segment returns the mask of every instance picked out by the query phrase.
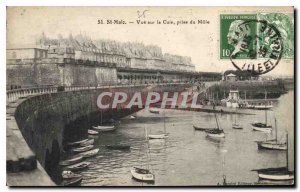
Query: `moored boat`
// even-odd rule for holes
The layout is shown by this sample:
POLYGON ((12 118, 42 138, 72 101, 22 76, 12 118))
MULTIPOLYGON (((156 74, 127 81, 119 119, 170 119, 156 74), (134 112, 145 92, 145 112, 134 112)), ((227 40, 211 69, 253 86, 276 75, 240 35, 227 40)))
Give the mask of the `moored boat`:
POLYGON ((275 117, 275 139, 271 140, 263 141, 257 141, 258 149, 262 149, 277 150, 287 150, 287 143, 280 143, 278 142, 277 133, 277 122, 275 117))
POLYGON ((94 129, 101 132, 115 131, 116 129, 117 128, 113 125, 111 126, 93 126, 94 129))
POLYGON ((168 137, 168 134, 149 134, 148 137, 150 139, 164 139, 168 137))
POLYGON ((80 185, 83 178, 81 177, 77 178, 76 178, 68 180, 64 180, 61 184, 63 186, 76 186, 80 185))
POLYGON ((80 144, 81 147, 82 145, 82 147, 94 144, 94 139, 88 139, 88 140, 80 144))
POLYGON ((206 133, 208 137, 217 138, 223 138, 225 137, 225 133, 224 133, 223 129, 220 128, 216 114, 215 112, 214 114, 216 122, 217 128, 205 130, 206 133))
POLYGON ((98 148, 84 152, 80 153, 79 154, 85 158, 91 157, 97 155, 98 151, 99 153, 99 148, 98 148))
POLYGON ((119 145, 106 145, 104 146, 108 149, 115 150, 129 150, 131 146, 129 145, 121 144, 117 144, 119 145))
POLYGON ((99 133, 99 132, 94 130, 88 129, 88 134, 91 135, 98 135, 99 133))
POLYGON ((84 139, 82 140, 74 142, 70 142, 66 144, 69 146, 73 146, 80 145, 80 144, 85 142, 89 140, 88 139, 84 139))
POLYGON ((86 168, 91 164, 88 162, 82 162, 77 164, 71 165, 66 167, 67 170, 74 171, 78 171, 86 168))
POLYGON ((194 129, 200 131, 205 131, 209 129, 210 128, 205 128, 195 125, 193 125, 194 129))
POLYGON ((139 168, 135 167, 134 166, 131 170, 132 177, 137 180, 139 181, 148 182, 154 182, 155 179, 154 174, 152 174, 150 170, 146 169, 139 168))
POLYGON ((60 162, 59 165, 64 166, 75 164, 80 162, 84 159, 83 158, 82 156, 76 156, 70 159, 66 160, 60 162))
POLYGON ((90 150, 95 146, 93 145, 90 145, 82 147, 72 149, 73 152, 84 152, 90 150))
POLYGON ((232 127, 234 129, 243 129, 243 127, 241 125, 237 124, 233 124, 232 127))
POLYGON ((286 153, 286 165, 285 167, 271 168, 260 169, 252 170, 253 171, 257 171, 259 179, 270 180, 277 181, 281 181, 294 180, 294 171, 289 171, 289 166, 288 147, 288 134, 286 134, 286 144, 287 148, 286 153))
POLYGON ((71 171, 70 171, 66 170, 68 171, 63 171, 62 174, 62 178, 65 179, 71 179, 78 178, 82 177, 82 175, 74 173, 71 171))

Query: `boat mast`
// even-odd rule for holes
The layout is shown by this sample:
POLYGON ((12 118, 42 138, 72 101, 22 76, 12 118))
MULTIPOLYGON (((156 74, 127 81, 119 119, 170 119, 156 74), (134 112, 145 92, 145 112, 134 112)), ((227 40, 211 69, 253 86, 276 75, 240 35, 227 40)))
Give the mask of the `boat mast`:
POLYGON ((289 152, 288 148, 289 149, 288 145, 289 147, 288 138, 288 131, 286 134, 286 142, 287 146, 286 159, 287 163, 286 161, 287 171, 289 168, 288 164, 289 165, 288 150, 289 152))
POLYGON ((101 108, 101 125, 102 127, 103 115, 102 113, 103 113, 101 108))
POLYGON ((166 131, 165 118, 165 108, 164 111, 164 118, 163 116, 164 120, 164 132, 166 135, 166 131))
POLYGON ((277 135, 277 121, 275 117, 275 138, 276 144, 278 142, 277 135))
POLYGON ((220 130, 217 118, 215 111, 214 113, 217 126, 218 129, 220 130))
POLYGON ((265 123, 267 127, 267 109, 266 107, 267 103, 266 105, 267 99, 267 93, 265 90, 265 123))

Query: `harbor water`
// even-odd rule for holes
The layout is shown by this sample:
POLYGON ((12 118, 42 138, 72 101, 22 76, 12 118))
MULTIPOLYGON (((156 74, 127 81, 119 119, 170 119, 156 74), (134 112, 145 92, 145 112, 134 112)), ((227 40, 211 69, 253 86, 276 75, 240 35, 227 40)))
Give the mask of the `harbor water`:
MULTIPOLYGON (((251 123, 255 121, 260 121, 264 122, 265 116, 265 111, 240 109, 241 111, 254 114, 248 115, 239 114, 236 116, 237 122, 243 126, 242 130, 231 129, 235 118, 235 114, 217 114, 220 127, 224 129, 225 134, 225 138, 221 139, 211 139, 206 136, 205 132, 194 130, 193 125, 210 128, 216 127, 216 122, 213 113, 209 113, 188 111, 182 111, 167 109, 165 110, 161 109, 159 114, 151 113, 145 109, 136 113, 137 118, 132 120, 129 117, 121 119, 118 128, 115 132, 102 133, 97 136, 92 136, 95 140, 95 147, 101 148, 97 156, 87 159, 92 165, 87 169, 80 172, 83 176, 82 186, 131 186, 154 185, 161 186, 214 185, 223 184, 223 175, 226 175, 226 184, 237 185, 255 185, 265 182, 258 180, 257 172, 250 170, 261 168, 279 167, 286 166, 286 155, 285 151, 278 151, 258 150, 256 142, 257 141, 275 138, 274 130, 270 135, 265 133, 252 130, 251 123), (143 167, 152 169, 155 175, 155 184, 147 184, 133 180, 130 171, 133 166, 143 167), (160 140, 152 140, 146 141, 145 132, 152 134, 158 133, 164 131, 164 124, 169 135, 168 139, 160 140), (128 151, 110 150, 104 147, 109 144, 130 144, 132 149, 128 151)), ((275 116, 277 120, 278 137, 280 141, 284 142, 286 138, 286 130, 289 134, 289 168, 293 171, 294 150, 293 146, 294 136, 294 92, 290 91, 286 94, 282 95, 274 105, 273 109, 268 111, 268 123, 274 125, 275 116)))

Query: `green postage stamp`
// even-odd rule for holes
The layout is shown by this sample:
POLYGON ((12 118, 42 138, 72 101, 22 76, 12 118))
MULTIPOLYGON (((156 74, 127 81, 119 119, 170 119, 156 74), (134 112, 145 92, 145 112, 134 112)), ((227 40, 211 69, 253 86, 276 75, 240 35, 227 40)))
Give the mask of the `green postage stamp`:
POLYGON ((264 58, 268 53, 271 48, 272 43, 269 42, 273 40, 272 39, 271 31, 276 31, 276 33, 282 42, 281 49, 281 59, 289 59, 294 57, 294 23, 293 14, 273 13, 261 13, 257 14, 220 14, 220 59, 230 59, 231 57, 235 59, 251 59, 264 58), (271 26, 272 30, 267 32, 264 27, 266 25, 271 26), (238 51, 236 47, 240 47, 238 51))

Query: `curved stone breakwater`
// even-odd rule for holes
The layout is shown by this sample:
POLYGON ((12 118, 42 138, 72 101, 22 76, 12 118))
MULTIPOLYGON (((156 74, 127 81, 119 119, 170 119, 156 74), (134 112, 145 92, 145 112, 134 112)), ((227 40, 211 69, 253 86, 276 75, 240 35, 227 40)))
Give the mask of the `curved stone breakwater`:
MULTIPOLYGON (((7 103, 7 173, 7 185, 12 186, 27 186, 44 185, 49 186, 54 185, 53 181, 56 181, 54 174, 60 160, 60 155, 63 151, 64 143, 87 137, 87 129, 94 125, 99 124, 101 113, 96 104, 96 99, 99 94, 104 91, 112 91, 110 92, 120 91, 133 93, 139 91, 145 94, 149 91, 155 91, 159 92, 168 91, 183 91, 190 84, 161 84, 159 85, 143 85, 127 87, 113 87, 66 91, 35 94, 17 98, 17 99, 11 102, 7 103)), ((117 119, 127 115, 134 111, 125 109, 121 106, 115 110, 109 110, 103 111, 103 117, 104 121, 112 118, 117 119)))

